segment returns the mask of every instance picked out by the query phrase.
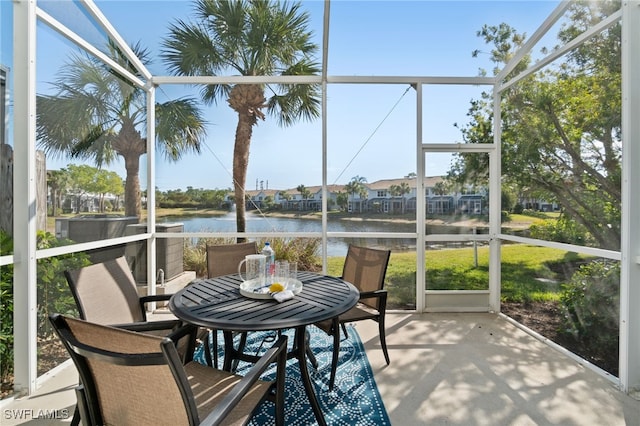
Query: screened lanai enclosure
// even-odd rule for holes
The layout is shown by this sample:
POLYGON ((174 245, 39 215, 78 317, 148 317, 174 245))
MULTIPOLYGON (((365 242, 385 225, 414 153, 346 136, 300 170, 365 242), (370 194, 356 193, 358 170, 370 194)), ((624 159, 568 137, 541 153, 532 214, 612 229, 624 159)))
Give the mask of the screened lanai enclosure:
POLYGON ((551 345, 565 346, 573 357, 609 379, 625 393, 640 391, 640 126, 640 1, 560 2, 398 2, 304 1, 300 3, 177 1, 16 1, 0 3, 2 38, 0 65, 2 146, 0 245, 2 381, 17 394, 30 394, 38 388, 41 376, 59 361, 44 360, 54 336, 45 318, 52 312, 74 313, 75 305, 62 271, 125 255, 142 294, 170 292, 205 274, 204 249, 207 243, 246 240, 271 243, 304 268, 339 275, 348 244, 392 249, 387 278, 390 310, 413 312, 494 312, 517 320, 542 307, 553 307, 555 334, 540 337, 551 345))

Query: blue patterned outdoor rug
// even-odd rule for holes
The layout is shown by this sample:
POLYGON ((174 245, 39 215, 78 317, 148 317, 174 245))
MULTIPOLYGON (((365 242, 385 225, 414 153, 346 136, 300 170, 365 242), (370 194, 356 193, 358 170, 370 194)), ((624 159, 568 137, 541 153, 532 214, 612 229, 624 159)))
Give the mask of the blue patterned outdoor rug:
MULTIPOLYGON (((318 361, 317 371, 309 362, 309 372, 315 387, 316 394, 328 425, 357 426, 373 425, 391 425, 388 416, 373 376, 373 373, 360 338, 353 326, 347 326, 349 339, 342 339, 340 346, 340 352, 335 384, 333 390, 328 388, 331 367, 332 345, 332 338, 314 326, 309 326, 310 345, 318 361)), ((290 425, 317 425, 302 382, 297 359, 291 359, 287 364, 285 391, 285 424, 290 425)), ((246 353, 262 351, 271 346, 273 340, 268 336, 274 336, 275 332, 252 332, 248 334, 246 353)), ((273 404, 267 401, 263 403, 249 425, 255 426, 274 425, 273 404)), ((275 372, 275 365, 262 376, 267 379, 273 379, 275 372)), ((241 362, 237 373, 242 374, 252 365, 241 362)), ((204 364, 204 353, 199 349, 195 354, 195 359, 204 364)), ((293 330, 286 332, 290 346, 293 341, 293 330)), ((220 333, 219 343, 224 342, 220 333)))

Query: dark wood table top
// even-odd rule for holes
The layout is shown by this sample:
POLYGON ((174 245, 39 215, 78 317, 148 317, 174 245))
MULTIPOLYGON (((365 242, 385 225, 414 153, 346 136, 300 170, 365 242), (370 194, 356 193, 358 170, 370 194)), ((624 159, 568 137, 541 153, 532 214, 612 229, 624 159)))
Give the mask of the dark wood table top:
POLYGON ((299 327, 338 316, 356 305, 360 294, 353 285, 338 278, 307 272, 298 272, 298 278, 303 284, 303 290, 292 299, 279 303, 272 299, 253 299, 240 294, 239 287, 241 280, 237 274, 233 274, 215 278, 197 280, 176 293, 169 301, 170 310, 179 318, 187 322, 203 327, 222 330, 249 331, 274 330, 299 327))

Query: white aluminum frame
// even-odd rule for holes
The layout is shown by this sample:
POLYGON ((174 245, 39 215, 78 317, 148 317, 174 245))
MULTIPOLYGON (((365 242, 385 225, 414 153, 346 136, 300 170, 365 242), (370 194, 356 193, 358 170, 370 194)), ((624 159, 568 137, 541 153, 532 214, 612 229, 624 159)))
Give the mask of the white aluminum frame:
POLYGON ((18 394, 30 394, 36 389, 37 367, 37 324, 36 251, 36 184, 35 137, 36 121, 35 117, 36 83, 35 69, 36 55, 36 26, 35 1, 14 3, 14 22, 20 25, 14 25, 14 140, 21 143, 14 143, 14 251, 13 257, 14 272, 14 391, 18 394))
POLYGON ((640 220, 637 215, 640 210, 640 193, 637 188, 640 183, 640 121, 640 82, 638 78, 640 71, 640 1, 623 1, 622 10, 622 130, 623 139, 622 184, 622 222, 620 298, 620 354, 619 371, 620 387, 626 393, 640 394, 640 220))
MULTIPOLYGON (((341 233, 327 231, 326 165, 327 137, 327 121, 326 91, 329 84, 411 84, 416 91, 417 218, 423 218, 425 213, 423 152, 456 151, 490 152, 490 309, 499 313, 500 243, 503 240, 565 248, 621 261, 620 376, 618 382, 624 392, 640 391, 640 223, 633 213, 640 211, 640 193, 631 189, 640 185, 640 80, 632 78, 640 74, 640 0, 624 1, 621 10, 569 44, 572 47, 584 41, 588 35, 623 21, 623 117, 621 118, 625 152, 623 159, 622 235, 621 253, 504 235, 500 232, 500 92, 565 53, 569 47, 561 48, 509 82, 501 82, 515 65, 557 21, 571 4, 562 1, 497 78, 464 77, 381 76, 383 77, 327 76, 328 44, 330 0, 325 0, 322 75, 304 77, 170 77, 170 76, 153 76, 130 50, 126 43, 91 0, 79 0, 79 2, 129 57, 144 77, 143 81, 119 67, 79 36, 37 7, 37 0, 14 0, 14 255, 0 256, 0 265, 14 264, 15 388, 20 393, 32 393, 36 389, 36 259, 146 239, 148 245, 148 282, 155 282, 155 238, 176 238, 212 236, 208 233, 155 234, 155 193, 148 191, 149 228, 144 234, 35 252, 35 61, 36 20, 39 19, 82 48, 119 70, 135 84, 148 92, 148 141, 155 140, 154 122, 155 86, 160 84, 231 83, 305 83, 322 84, 323 220, 322 233, 292 233, 291 236, 322 237, 322 258, 326 265, 328 237, 366 236, 387 238, 417 238, 417 310, 425 307, 424 258, 426 242, 424 220, 416 220, 416 233, 341 233), (424 84, 494 84, 494 144, 482 147, 455 144, 422 144, 422 102, 424 84)), ((155 143, 148 142, 147 170, 148 188, 155 188, 155 143)), ((282 233, 224 233, 215 236, 267 237, 282 233)))

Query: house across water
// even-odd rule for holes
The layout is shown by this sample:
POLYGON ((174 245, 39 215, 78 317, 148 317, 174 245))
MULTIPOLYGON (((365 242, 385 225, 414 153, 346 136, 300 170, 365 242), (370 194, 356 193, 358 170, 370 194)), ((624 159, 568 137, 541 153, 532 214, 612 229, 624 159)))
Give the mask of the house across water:
MULTIPOLYGON (((363 182, 361 191, 350 191, 349 185, 327 185, 328 210, 342 210, 354 213, 377 213, 394 214, 415 213, 416 209, 417 181, 414 175, 401 178, 384 179, 369 183, 363 182)), ((487 187, 469 185, 461 187, 447 183, 446 178, 442 176, 432 176, 425 179, 426 212, 430 215, 453 214, 482 215, 487 213, 488 194, 487 187)), ((262 187, 246 191, 247 202, 246 209, 250 210, 270 208, 289 211, 322 211, 322 185, 305 187, 301 185, 296 188, 280 189, 271 189, 262 187)), ((544 211, 558 210, 557 204, 535 199, 528 198, 517 201, 525 208, 544 211)), ((228 202, 233 203, 233 194, 231 192, 227 197, 228 202)))

